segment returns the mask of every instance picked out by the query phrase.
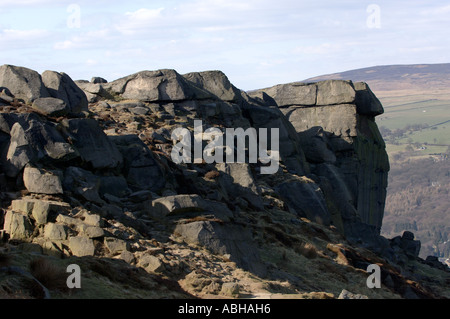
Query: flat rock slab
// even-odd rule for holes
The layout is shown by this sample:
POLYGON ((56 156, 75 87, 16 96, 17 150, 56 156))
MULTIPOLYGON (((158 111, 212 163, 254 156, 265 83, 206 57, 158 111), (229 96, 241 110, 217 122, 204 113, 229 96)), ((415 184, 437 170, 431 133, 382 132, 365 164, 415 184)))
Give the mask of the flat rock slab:
POLYGON ((48 98, 39 98, 34 101, 32 105, 32 108, 41 113, 45 115, 50 116, 56 117, 63 116, 67 114, 69 110, 66 104, 63 100, 56 98, 50 97, 46 97, 48 98))
POLYGON ((95 248, 93 240, 89 238, 80 236, 76 236, 78 237, 71 237, 70 236, 68 245, 73 255, 81 257, 84 256, 93 256, 95 253, 95 248))
POLYGON ((27 165, 24 171, 23 178, 24 184, 28 191, 33 193, 48 194, 63 194, 62 179, 62 172, 54 170, 45 170, 37 168, 27 165))
POLYGON ((173 214, 186 212, 193 211, 205 211, 207 204, 201 196, 197 195, 173 195, 159 198, 152 201, 152 206, 151 215, 154 217, 164 217, 173 214))

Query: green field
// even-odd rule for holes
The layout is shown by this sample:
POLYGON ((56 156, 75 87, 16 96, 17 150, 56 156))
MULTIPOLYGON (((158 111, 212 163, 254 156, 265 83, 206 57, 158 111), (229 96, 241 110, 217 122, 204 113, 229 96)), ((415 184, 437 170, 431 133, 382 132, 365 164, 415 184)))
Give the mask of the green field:
POLYGON ((414 151, 414 155, 425 155, 430 154, 445 153, 450 145, 450 95, 441 95, 413 95, 389 97, 383 97, 379 98, 383 105, 385 110, 384 114, 376 118, 377 124, 381 128, 383 136, 386 140, 388 153, 404 152, 407 146, 410 144, 414 151), (391 132, 384 130, 389 129, 391 132))

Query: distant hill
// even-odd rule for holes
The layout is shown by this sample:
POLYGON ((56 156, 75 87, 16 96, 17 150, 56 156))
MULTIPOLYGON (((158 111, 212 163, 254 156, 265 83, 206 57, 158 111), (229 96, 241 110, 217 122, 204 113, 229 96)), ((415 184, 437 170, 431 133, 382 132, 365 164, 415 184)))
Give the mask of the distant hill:
POLYGON ((403 65, 391 65, 370 67, 314 77, 304 80, 304 82, 313 82, 331 79, 338 79, 367 82, 371 88, 376 93, 403 90, 434 91, 439 91, 443 90, 450 91, 450 62, 443 64, 425 64, 403 65))

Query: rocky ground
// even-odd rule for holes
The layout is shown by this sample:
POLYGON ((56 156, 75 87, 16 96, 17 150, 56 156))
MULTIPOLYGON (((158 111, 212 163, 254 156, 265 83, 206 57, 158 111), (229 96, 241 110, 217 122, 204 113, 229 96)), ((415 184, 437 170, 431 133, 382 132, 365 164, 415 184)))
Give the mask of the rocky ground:
POLYGON ((400 237, 387 239, 380 236, 389 165, 383 142, 373 119, 384 110, 366 84, 346 81, 327 81, 314 84, 288 84, 246 93, 234 87, 222 72, 216 71, 180 75, 174 70, 143 71, 109 83, 100 78, 74 82, 67 74, 48 71, 41 74, 25 68, 6 65, 0 67, 0 198, 2 210, 0 217, 0 298, 7 298, 323 298, 450 298, 450 271, 436 260, 419 258, 420 243, 407 231, 400 237), (204 128, 279 128, 281 166, 275 174, 261 174, 263 163, 174 163, 170 154, 174 144, 170 135, 176 127, 192 130, 195 119, 202 119, 204 128), (72 263, 81 267, 82 289, 67 289, 65 268, 72 263), (381 267, 381 288, 369 289, 366 284, 370 263, 381 267))

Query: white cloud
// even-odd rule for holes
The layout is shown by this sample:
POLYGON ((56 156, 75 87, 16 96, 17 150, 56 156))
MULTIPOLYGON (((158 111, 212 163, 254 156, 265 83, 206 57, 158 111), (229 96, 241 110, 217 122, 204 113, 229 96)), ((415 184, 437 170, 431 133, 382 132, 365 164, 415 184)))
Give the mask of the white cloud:
POLYGON ((5 29, 0 31, 0 46, 2 47, 2 51, 5 51, 9 49, 24 49, 36 46, 37 44, 41 44, 48 39, 51 34, 49 31, 40 29, 27 30, 5 29))
POLYGON ((94 59, 90 59, 86 60, 86 65, 89 66, 94 66, 98 64, 98 61, 94 59))
POLYGON ((52 0, 3 0, 1 1, 0 2, 0 7, 9 7, 16 6, 35 5, 46 4, 52 2, 52 0))
POLYGON ((157 26, 158 24, 162 22, 162 13, 165 8, 152 9, 142 8, 132 12, 126 12, 123 20, 118 23, 115 27, 119 32, 125 35, 131 35, 145 31, 149 28, 157 26))
POLYGON ((324 43, 316 45, 300 46, 296 47, 293 51, 294 54, 317 55, 332 55, 342 51, 345 50, 345 44, 337 43, 324 43))
POLYGON ((450 12, 450 5, 446 5, 444 6, 436 7, 429 9, 425 9, 421 11, 421 14, 424 15, 428 16, 431 15, 448 15, 450 12))
POLYGON ((110 41, 111 37, 111 31, 108 29, 100 29, 102 30, 97 30, 85 32, 79 34, 71 37, 65 40, 56 42, 53 46, 54 49, 59 50, 84 49, 94 49, 98 48, 107 47, 106 44, 110 41))

